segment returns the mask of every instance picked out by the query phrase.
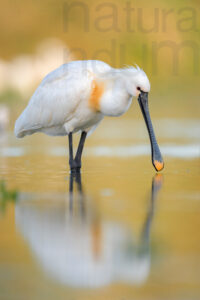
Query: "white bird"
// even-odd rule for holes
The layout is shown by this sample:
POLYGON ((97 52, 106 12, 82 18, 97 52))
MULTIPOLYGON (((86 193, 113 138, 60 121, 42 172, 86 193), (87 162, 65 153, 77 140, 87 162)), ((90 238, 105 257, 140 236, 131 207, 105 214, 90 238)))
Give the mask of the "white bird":
POLYGON ((19 138, 38 132, 42 132, 52 136, 63 135, 68 135, 69 141, 69 162, 71 171, 80 172, 82 152, 87 133, 94 130, 104 116, 119 116, 126 112, 131 104, 133 96, 138 96, 138 100, 146 123, 150 138, 152 153, 152 161, 155 168, 158 171, 162 170, 164 166, 163 160, 155 137, 148 109, 148 93, 150 90, 150 82, 145 72, 138 67, 129 67, 121 69, 116 69, 101 61, 92 60, 86 61, 74 61, 63 65, 47 75, 43 80, 34 93, 25 109, 15 123, 15 135, 19 138), (75 158, 73 156, 73 151, 72 134, 79 131, 82 132, 79 144, 75 158))

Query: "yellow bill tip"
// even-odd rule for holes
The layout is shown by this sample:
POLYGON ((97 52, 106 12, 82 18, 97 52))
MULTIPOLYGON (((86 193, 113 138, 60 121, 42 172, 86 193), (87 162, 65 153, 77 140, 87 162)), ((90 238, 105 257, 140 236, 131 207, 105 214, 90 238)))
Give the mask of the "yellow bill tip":
POLYGON ((158 172, 162 170, 164 167, 164 163, 156 160, 154 161, 154 165, 156 169, 158 172))

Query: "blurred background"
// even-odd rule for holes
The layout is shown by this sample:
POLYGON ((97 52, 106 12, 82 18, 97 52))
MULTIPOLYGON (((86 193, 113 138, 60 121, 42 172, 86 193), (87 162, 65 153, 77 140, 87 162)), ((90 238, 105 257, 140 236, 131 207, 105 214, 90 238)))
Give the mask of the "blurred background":
POLYGON ((200 69, 200 4, 198 0, 107 1, 21 0, 0 1, 0 218, 0 299, 67 299, 112 299, 121 300, 144 299, 200 299, 200 238, 199 234, 200 192, 200 110, 199 91, 200 69), (138 103, 135 98, 129 111, 120 118, 106 118, 87 141, 83 159, 82 185, 79 178, 78 190, 74 195, 75 208, 70 210, 70 201, 67 138, 51 138, 40 133, 18 141, 13 134, 15 120, 26 106, 35 89, 45 75, 62 64, 77 59, 100 59, 117 68, 137 64, 147 73, 151 83, 150 110, 156 134, 165 162, 165 169, 160 177, 156 178, 151 164, 149 139, 138 103))
POLYGON ((103 60, 115 67, 137 64, 147 72, 152 84, 152 110, 155 117, 198 117, 199 110, 198 89, 200 61, 199 54, 199 2, 194 0, 181 2, 175 1, 153 0, 150 4, 146 1, 64 1, 9 1, 1 1, 1 24, 0 39, 1 43, 0 62, 0 102, 10 106, 15 105, 24 107, 38 83, 47 73, 61 64, 73 59, 98 59, 103 60))

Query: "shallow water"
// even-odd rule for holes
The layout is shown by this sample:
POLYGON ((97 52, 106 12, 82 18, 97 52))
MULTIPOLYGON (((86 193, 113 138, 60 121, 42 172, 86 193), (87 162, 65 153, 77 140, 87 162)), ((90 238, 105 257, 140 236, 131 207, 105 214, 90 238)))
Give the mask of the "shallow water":
POLYGON ((100 299, 128 300, 137 299, 200 299, 200 181, 199 122, 192 120, 159 120, 155 122, 156 131, 165 161, 165 170, 157 176, 150 162, 150 148, 146 131, 143 122, 128 120, 119 120, 114 127, 111 119, 107 119, 88 140, 84 154, 82 176, 70 179, 67 160, 67 142, 65 138, 52 138, 41 135, 37 135, 21 140, 16 140, 11 133, 1 136, 0 165, 1 178, 0 192, 0 299, 38 299, 65 299, 69 300, 100 299), (137 130, 130 130, 132 123, 137 130))

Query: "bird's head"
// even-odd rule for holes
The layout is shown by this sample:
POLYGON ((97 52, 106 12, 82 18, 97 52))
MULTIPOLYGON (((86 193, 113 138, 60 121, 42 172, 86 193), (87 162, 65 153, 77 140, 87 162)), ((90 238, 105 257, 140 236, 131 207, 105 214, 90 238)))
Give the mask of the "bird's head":
POLYGON ((150 83, 148 78, 145 72, 137 66, 136 68, 132 67, 125 69, 126 83, 126 87, 129 94, 134 97, 135 96, 139 96, 139 95, 141 91, 145 92, 149 92, 150 90, 150 83))
POLYGON ((127 69, 127 87, 128 93, 132 96, 134 96, 138 97, 138 101, 145 121, 148 131, 150 139, 151 145, 152 158, 152 162, 156 170, 156 171, 160 171, 164 168, 164 164, 161 153, 158 146, 154 132, 149 112, 148 101, 148 96, 150 89, 150 83, 148 78, 144 71, 142 70, 138 67, 134 68, 135 67, 131 67, 127 69))

